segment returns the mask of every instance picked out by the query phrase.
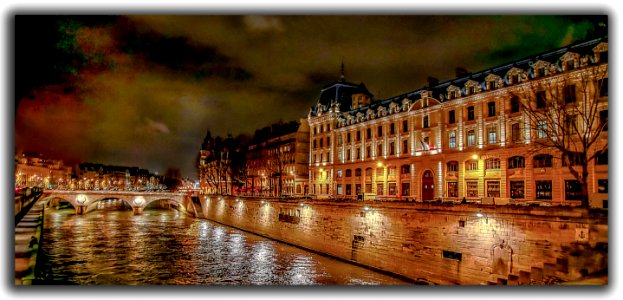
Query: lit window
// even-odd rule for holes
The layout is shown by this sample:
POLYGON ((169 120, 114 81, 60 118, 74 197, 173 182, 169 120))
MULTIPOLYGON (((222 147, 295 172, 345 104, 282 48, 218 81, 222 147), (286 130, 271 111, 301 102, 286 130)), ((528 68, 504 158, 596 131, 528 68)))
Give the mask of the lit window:
POLYGON ((451 148, 455 148, 456 146, 456 131, 452 131, 450 132, 449 133, 449 147, 451 148))
POLYGON ((467 133, 467 143, 469 147, 471 147, 475 146, 475 131, 473 130, 469 130, 467 133))
POLYGON ((485 161, 485 169, 489 170, 490 169, 500 169, 500 159, 496 158, 490 158, 485 161))
POLYGON ((467 160, 465 167, 466 171, 473 171, 478 170, 478 161, 476 160, 469 160, 468 162, 467 160))

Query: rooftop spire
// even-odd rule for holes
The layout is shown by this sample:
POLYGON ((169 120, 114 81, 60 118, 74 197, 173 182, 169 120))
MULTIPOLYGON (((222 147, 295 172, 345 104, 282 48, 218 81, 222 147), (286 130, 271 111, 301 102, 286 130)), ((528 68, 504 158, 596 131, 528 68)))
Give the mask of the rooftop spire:
POLYGON ((343 60, 342 58, 341 67, 341 74, 340 78, 341 82, 345 82, 344 66, 343 60))

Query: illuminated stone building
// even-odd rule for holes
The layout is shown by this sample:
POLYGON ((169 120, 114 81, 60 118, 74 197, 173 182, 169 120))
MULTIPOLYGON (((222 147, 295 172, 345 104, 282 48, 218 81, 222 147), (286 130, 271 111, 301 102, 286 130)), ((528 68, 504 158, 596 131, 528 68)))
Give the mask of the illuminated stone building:
MULTIPOLYGON (((598 104, 597 121, 592 125, 607 124, 597 143, 607 147, 589 166, 588 191, 591 207, 607 206, 608 193, 607 138, 608 82, 607 37, 575 44, 529 57, 476 73, 468 73, 443 83, 430 82, 427 87, 386 99, 375 100, 362 84, 358 85, 341 80, 322 89, 316 106, 311 109, 308 117, 310 128, 310 190, 312 194, 343 198, 368 197, 387 200, 487 201, 528 203, 535 202, 577 206, 580 192, 578 182, 555 150, 542 149, 537 152, 535 146, 544 136, 541 130, 532 126, 524 107, 534 99, 537 107, 549 101, 563 101, 570 105, 582 105, 585 98, 598 104)), ((586 126, 589 121, 578 119, 566 125, 586 126)))
POLYGON ((106 165, 94 163, 80 163, 76 169, 76 177, 72 182, 70 189, 101 190, 151 190, 164 189, 163 183, 163 177, 156 174, 152 174, 147 170, 134 167, 106 165))
POLYGON ((275 124, 262 130, 257 131, 251 144, 247 148, 246 160, 247 172, 247 180, 245 194, 252 195, 275 196, 302 196, 309 193, 308 184, 309 126, 306 119, 302 119, 298 122, 292 122, 284 124, 275 124))
POLYGON ((39 153, 24 152, 15 156, 15 187, 29 187, 36 186, 44 188, 57 188, 67 186, 71 179, 72 172, 71 167, 65 166, 62 160, 56 160, 47 158, 39 153))

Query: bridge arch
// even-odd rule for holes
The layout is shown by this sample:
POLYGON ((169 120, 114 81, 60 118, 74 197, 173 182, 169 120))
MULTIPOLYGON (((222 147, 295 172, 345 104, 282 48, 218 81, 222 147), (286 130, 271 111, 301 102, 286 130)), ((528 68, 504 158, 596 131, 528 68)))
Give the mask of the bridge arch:
POLYGON ((128 192, 124 191, 118 192, 110 191, 106 192, 100 191, 47 191, 44 198, 60 198, 70 203, 76 210, 76 214, 83 214, 92 210, 92 205, 107 199, 119 199, 131 207, 135 214, 141 213, 146 206, 157 201, 165 201, 170 204, 175 209, 186 213, 190 212, 186 209, 187 203, 185 194, 177 193, 128 192))

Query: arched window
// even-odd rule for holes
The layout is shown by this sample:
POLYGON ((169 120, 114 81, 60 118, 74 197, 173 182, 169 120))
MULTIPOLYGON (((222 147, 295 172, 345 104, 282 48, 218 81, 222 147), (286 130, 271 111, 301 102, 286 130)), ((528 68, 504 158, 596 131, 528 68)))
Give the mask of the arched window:
POLYGON ((366 168, 365 172, 365 176, 372 176, 372 168, 366 168))
POLYGON ((490 158, 486 160, 485 161, 485 168, 486 170, 493 169, 500 169, 500 159, 498 158, 490 158))
POLYGON ((401 174, 409 174, 410 172, 410 166, 406 164, 401 166, 401 174))
POLYGON ((525 168, 525 160, 523 156, 513 156, 508 159, 508 169, 523 168, 525 168))
POLYGON ((346 170, 345 174, 346 173, 345 177, 352 177, 352 170, 350 169, 346 169, 346 170))
POLYGON ((361 168, 357 168, 355 171, 355 176, 359 177, 359 175, 360 177, 362 172, 361 168))
POLYGON ((447 164, 447 171, 450 172, 454 172, 458 171, 458 161, 449 161, 447 164))
POLYGON ((538 154, 540 155, 535 155, 533 158, 533 167, 536 168, 541 168, 552 167, 552 156, 547 154, 538 154))

